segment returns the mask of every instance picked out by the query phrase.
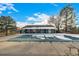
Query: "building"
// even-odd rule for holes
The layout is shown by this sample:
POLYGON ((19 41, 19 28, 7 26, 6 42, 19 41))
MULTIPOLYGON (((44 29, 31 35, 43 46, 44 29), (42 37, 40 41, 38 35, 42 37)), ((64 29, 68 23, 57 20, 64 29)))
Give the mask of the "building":
POLYGON ((52 25, 27 25, 23 27, 22 30, 23 33, 55 33, 56 29, 56 27, 52 25))

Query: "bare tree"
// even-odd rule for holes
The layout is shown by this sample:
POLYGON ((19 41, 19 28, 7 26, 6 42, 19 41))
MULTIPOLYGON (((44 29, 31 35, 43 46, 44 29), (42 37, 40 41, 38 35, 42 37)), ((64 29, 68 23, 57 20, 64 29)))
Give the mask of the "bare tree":
POLYGON ((58 32, 60 32, 60 27, 59 29, 60 25, 60 17, 58 16, 51 16, 48 21, 49 24, 51 25, 55 25, 55 27, 56 27, 58 32))
POLYGON ((16 22, 11 18, 13 17, 7 16, 1 16, 0 19, 1 28, 3 28, 0 30, 5 30, 2 32, 5 32, 6 37, 8 34, 9 29, 11 31, 12 29, 12 32, 15 28, 16 30, 16 22))
POLYGON ((61 21, 62 21, 61 23, 63 23, 61 24, 65 26, 64 30, 66 31, 64 32, 69 32, 67 31, 71 32, 73 27, 75 26, 75 17, 74 10, 71 5, 68 5, 62 9, 60 13, 61 21), (63 22, 62 20, 63 18, 64 19, 63 22))

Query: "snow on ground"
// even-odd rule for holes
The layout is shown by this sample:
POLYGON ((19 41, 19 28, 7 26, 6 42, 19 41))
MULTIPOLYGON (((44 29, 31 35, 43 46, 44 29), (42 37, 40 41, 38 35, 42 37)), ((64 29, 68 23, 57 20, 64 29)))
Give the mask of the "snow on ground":
MULTIPOLYGON (((30 35, 40 37, 45 37, 43 36, 48 37, 54 37, 54 36, 59 39, 66 40, 73 40, 69 38, 64 36, 64 35, 76 37, 79 37, 79 34, 72 34, 60 33, 54 33, 52 34, 29 34, 30 35)), ((24 34, 27 35, 28 35, 28 34, 24 34)))
POLYGON ((62 35, 62 36, 55 35, 56 38, 64 40, 73 40, 68 38, 67 38, 62 35))
POLYGON ((9 38, 12 37, 16 37, 24 35, 30 35, 40 37, 45 37, 43 36, 48 37, 54 37, 54 36, 59 39, 66 40, 73 40, 69 38, 64 36, 65 35, 77 38, 79 38, 79 34, 72 34, 60 33, 54 33, 52 34, 19 34, 11 36, 4 37, 0 37, 0 40, 1 42, 2 40, 1 39, 5 39, 4 40, 9 38))
MULTIPOLYGON (((42 37, 46 36, 44 37, 54 37, 54 36, 59 39, 66 40, 73 40, 69 38, 64 36, 65 35, 73 37, 75 37, 79 38, 79 34, 72 34, 62 33, 58 33, 46 34, 42 33, 44 34, 40 34, 36 33, 38 34, 29 34, 30 35, 40 37, 41 36, 42 37)), ((27 35, 28 35, 28 34, 24 34, 27 35)))
POLYGON ((65 35, 73 37, 75 37, 79 38, 79 34, 65 34, 65 35))
POLYGON ((64 35, 72 37, 79 38, 79 34, 70 34, 62 33, 58 33, 54 35, 56 36, 55 37, 59 38, 60 39, 69 40, 73 40, 64 36, 64 35))

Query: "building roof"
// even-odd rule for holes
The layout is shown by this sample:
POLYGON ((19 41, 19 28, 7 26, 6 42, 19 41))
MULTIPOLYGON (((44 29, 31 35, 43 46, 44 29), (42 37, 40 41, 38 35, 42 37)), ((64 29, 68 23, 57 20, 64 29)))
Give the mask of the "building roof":
POLYGON ((27 25, 22 28, 24 29, 56 29, 56 27, 52 25, 27 25))
POLYGON ((21 30, 22 28, 17 27, 16 30, 21 30))
POLYGON ((31 27, 55 27, 52 25, 27 25, 22 28, 31 27))

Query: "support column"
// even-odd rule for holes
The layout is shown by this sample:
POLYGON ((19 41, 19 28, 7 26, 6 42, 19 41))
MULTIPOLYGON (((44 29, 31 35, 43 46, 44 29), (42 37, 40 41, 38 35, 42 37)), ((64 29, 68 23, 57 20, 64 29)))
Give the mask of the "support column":
POLYGON ((51 29, 48 29, 48 33, 51 33, 51 29))

